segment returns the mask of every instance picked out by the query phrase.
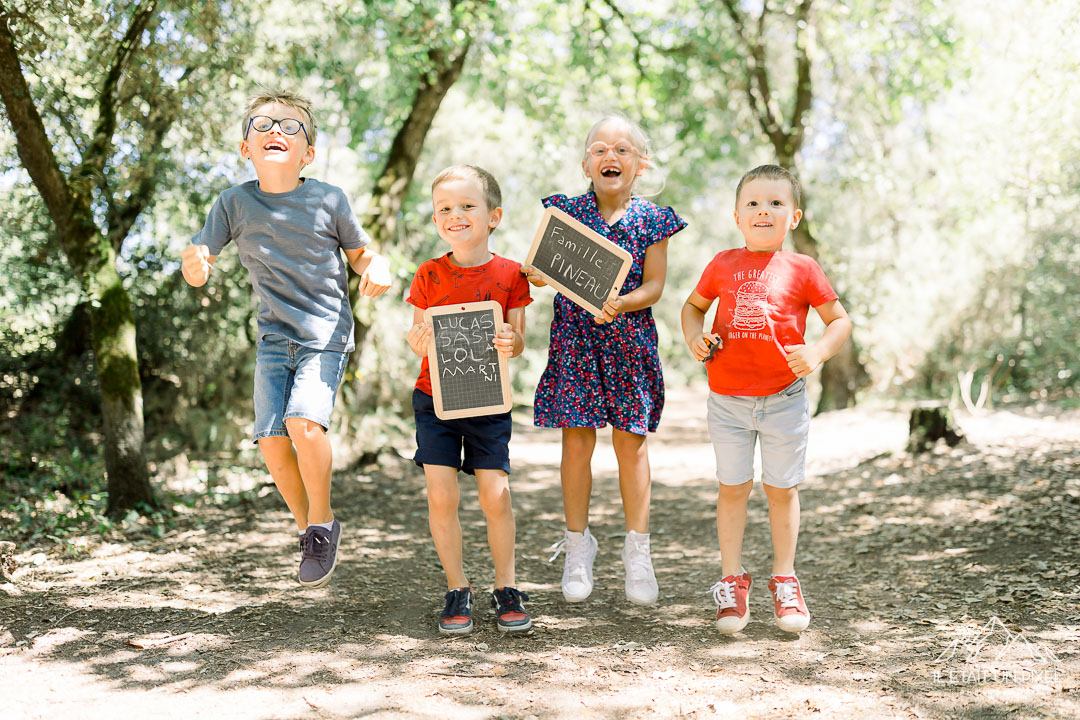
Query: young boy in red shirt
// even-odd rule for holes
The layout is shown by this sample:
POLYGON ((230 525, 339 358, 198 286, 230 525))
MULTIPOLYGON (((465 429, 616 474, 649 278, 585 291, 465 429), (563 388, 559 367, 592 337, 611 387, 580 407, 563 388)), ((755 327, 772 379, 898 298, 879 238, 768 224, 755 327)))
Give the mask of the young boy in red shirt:
POLYGON ((717 527, 723 578, 711 588, 718 605, 716 627, 724 635, 742 631, 749 619, 748 598, 752 580, 740 563, 747 504, 753 483, 754 443, 761 442, 762 484, 768 500, 774 555, 769 588, 773 596, 775 622, 783 631, 800 632, 808 626, 810 617, 793 567, 799 527, 798 483, 803 480, 809 417, 804 378, 837 352, 851 333, 851 322, 818 264, 811 257, 780 249, 789 230, 796 228, 801 218, 799 182, 789 171, 776 165, 762 165, 745 174, 737 187, 735 219, 746 246, 717 253, 683 307, 681 317, 684 339, 696 359, 706 362, 709 382, 708 425, 717 461, 718 494, 717 527), (827 327, 822 337, 810 346, 804 340, 806 316, 813 306, 827 327), (714 301, 719 301, 711 332, 703 332, 705 315, 714 301))
POLYGON ((502 307, 505 323, 492 342, 504 357, 516 357, 524 350, 525 308, 531 301, 528 282, 520 272, 520 264, 489 251, 489 236, 502 219, 501 191, 493 175, 476 166, 456 165, 443 170, 432 183, 433 217, 440 237, 450 245, 450 253, 421 263, 415 275, 408 300, 414 307, 414 323, 407 337, 412 352, 424 358, 413 395, 418 450, 413 460, 425 470, 429 509, 429 528, 447 579, 446 605, 439 622, 439 632, 448 635, 468 635, 472 630, 473 592, 462 565, 462 533, 458 515, 459 489, 457 479, 459 469, 476 476, 480 504, 487 523, 487 533, 495 574, 491 603, 495 609, 500 632, 526 632, 532 623, 521 602, 529 597, 515 588, 515 525, 508 484, 511 425, 510 412, 444 421, 436 417, 427 355, 433 329, 424 319, 424 309, 435 306, 495 299, 502 307))

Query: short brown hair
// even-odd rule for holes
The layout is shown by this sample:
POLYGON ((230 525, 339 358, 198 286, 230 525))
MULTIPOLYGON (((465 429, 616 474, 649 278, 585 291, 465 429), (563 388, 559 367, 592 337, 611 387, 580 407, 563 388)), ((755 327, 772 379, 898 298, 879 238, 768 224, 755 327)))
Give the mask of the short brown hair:
POLYGON ((501 207, 501 190, 499 184, 491 173, 477 166, 461 164, 450 166, 441 171, 432 182, 431 188, 432 194, 437 186, 450 180, 459 179, 476 179, 481 185, 488 211, 501 207))
POLYGON ((275 103, 293 108, 306 116, 303 120, 309 145, 314 146, 316 141, 317 131, 317 125, 312 102, 306 97, 286 89, 270 89, 262 88, 259 93, 249 99, 242 123, 242 136, 247 133, 251 114, 262 105, 275 103))
POLYGON ((789 171, 781 166, 772 164, 766 164, 754 168, 743 175, 736 188, 736 206, 742 189, 746 182, 757 179, 787 180, 791 186, 796 208, 801 208, 801 186, 797 178, 789 171))

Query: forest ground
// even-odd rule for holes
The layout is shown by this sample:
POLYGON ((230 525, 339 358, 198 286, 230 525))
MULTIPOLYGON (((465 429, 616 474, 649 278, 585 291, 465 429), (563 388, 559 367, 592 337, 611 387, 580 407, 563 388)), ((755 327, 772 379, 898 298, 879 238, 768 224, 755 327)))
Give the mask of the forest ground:
MULTIPOLYGON (((199 503, 176 518, 161 538, 135 524, 124 539, 88 539, 72 548, 17 547, 14 582, 0 585, 0 718, 218 718, 265 720, 284 718, 536 718, 1080 718, 1080 412, 1018 407, 959 418, 966 442, 917 455, 906 453, 907 415, 896 410, 864 408, 825 414, 813 419, 797 566, 813 617, 808 631, 792 636, 774 627, 766 584, 771 555, 764 495, 757 485, 751 498, 744 563, 755 579, 749 626, 734 637, 716 633, 710 587, 720 576, 715 534, 715 478, 700 392, 670 391, 661 431, 649 439, 654 481, 652 509, 653 556, 662 595, 656 607, 633 606, 622 593, 622 518, 615 463, 607 432, 596 450, 592 528, 600 542, 594 595, 585 603, 566 604, 559 590, 562 558, 550 565, 546 549, 562 531, 558 433, 531 427, 527 414, 515 415, 513 497, 518 523, 518 585, 530 594, 535 630, 521 638, 500 635, 481 593, 473 636, 445 640, 435 632, 445 582, 427 531, 423 474, 395 453, 335 474, 335 506, 344 526, 341 564, 328 588, 308 591, 295 584, 296 542, 285 507, 262 472, 215 474, 216 482, 241 491, 234 502, 199 503)), ((478 591, 490 587, 490 564, 474 484, 465 481, 461 498, 467 568, 478 591)), ((208 475, 182 460, 161 469, 165 482, 182 491, 208 475)))

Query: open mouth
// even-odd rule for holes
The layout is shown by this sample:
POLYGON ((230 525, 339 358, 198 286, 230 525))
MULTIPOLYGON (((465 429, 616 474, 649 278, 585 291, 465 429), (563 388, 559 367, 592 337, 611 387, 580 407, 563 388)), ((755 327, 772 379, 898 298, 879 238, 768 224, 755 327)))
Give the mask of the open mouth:
POLYGON ((609 167, 601 170, 601 175, 606 178, 613 178, 621 176, 621 170, 615 167, 609 167))
POLYGON ((754 224, 754 227, 761 228, 769 228, 773 226, 772 223, 766 222, 759 222, 754 224))
POLYGON ((288 148, 284 141, 277 139, 273 139, 264 144, 264 150, 269 151, 274 151, 287 152, 288 148))

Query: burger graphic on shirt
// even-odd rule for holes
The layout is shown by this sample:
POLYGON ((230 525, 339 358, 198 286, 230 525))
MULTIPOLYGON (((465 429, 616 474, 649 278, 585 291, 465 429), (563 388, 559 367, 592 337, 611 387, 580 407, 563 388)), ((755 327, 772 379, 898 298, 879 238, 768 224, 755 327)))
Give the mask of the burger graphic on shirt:
POLYGON ((734 309, 732 326, 740 330, 758 330, 766 327, 766 310, 769 288, 763 282, 751 281, 741 284, 736 293, 736 305, 734 309))

